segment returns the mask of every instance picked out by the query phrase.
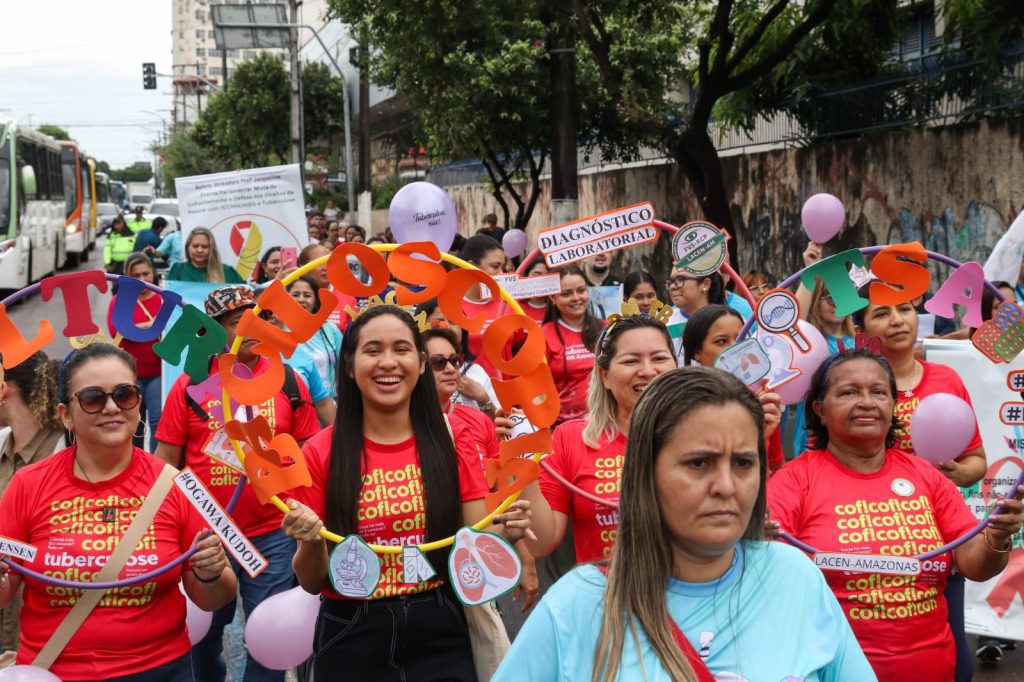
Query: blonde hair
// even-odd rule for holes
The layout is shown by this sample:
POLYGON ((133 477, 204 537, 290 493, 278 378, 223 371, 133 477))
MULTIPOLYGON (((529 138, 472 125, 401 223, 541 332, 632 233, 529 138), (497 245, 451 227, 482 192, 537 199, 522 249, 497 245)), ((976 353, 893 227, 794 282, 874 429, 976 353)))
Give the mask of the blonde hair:
POLYGON ((655 471, 657 458, 681 421, 694 411, 704 407, 738 404, 748 412, 757 430, 760 480, 758 492, 743 539, 761 539, 765 506, 767 464, 763 436, 763 411, 756 397, 741 381, 726 372, 704 367, 687 367, 669 371, 655 378, 644 391, 633 413, 622 474, 618 534, 611 556, 601 627, 595 649, 592 682, 610 682, 617 679, 628 628, 642 662, 637 624, 641 627, 661 665, 672 680, 694 682, 696 675, 675 641, 668 619, 666 591, 673 567, 672 543, 659 508, 655 471))
MULTIPOLYGON (((825 324, 819 312, 819 304, 821 299, 829 293, 821 278, 816 278, 815 286, 812 292, 806 320, 813 326, 825 334, 825 324)), ((841 318, 841 336, 854 336, 856 331, 852 316, 847 315, 841 318)))
POLYGON ((617 402, 612 391, 604 387, 600 372, 603 369, 607 371, 618 350, 618 341, 624 333, 635 329, 652 328, 662 332, 673 361, 677 361, 671 338, 664 324, 654 318, 644 315, 636 315, 620 319, 599 337, 595 351, 595 359, 587 395, 588 416, 583 433, 584 444, 593 449, 598 449, 602 436, 610 441, 617 437, 619 432, 616 422, 617 402))
POLYGON ((185 247, 185 254, 188 259, 188 249, 191 243, 196 236, 203 236, 207 237, 209 245, 209 253, 206 268, 206 282, 213 283, 225 283, 224 268, 217 248, 215 239, 212 233, 208 228, 202 227, 196 227, 191 231, 186 240, 185 247))

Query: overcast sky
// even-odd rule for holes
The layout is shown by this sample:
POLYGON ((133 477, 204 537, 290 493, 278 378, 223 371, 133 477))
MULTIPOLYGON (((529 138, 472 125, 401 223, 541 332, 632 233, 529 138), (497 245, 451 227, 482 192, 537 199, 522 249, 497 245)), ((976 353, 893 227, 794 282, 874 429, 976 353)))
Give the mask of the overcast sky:
POLYGON ((171 73, 171 0, 4 0, 0 24, 0 114, 34 126, 49 122, 66 128, 88 154, 119 168, 137 161, 153 161, 149 148, 161 130, 160 116, 169 124, 172 86, 169 78, 159 78, 157 90, 142 90, 142 62, 156 62, 158 73, 171 73))

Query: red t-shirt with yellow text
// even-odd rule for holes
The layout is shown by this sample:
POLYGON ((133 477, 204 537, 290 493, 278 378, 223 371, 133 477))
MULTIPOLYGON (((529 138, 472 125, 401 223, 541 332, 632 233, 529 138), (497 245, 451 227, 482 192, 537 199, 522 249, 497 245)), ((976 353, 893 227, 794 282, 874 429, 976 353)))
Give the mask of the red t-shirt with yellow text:
MULTIPOLYGON (((425 504, 418 453, 414 437, 397 444, 380 444, 364 438, 363 483, 357 514, 357 533, 369 544, 400 546, 422 544, 426 538, 425 504)), ((306 505, 322 519, 326 515, 326 487, 329 475, 333 427, 328 427, 309 440, 303 448, 312 479, 312 486, 294 489, 291 496, 306 505)), ((403 583, 402 553, 381 555, 382 562, 380 580, 371 600, 421 592, 439 587, 448 567, 433 566, 438 576, 431 580, 412 584, 403 583)), ((455 439, 458 456, 459 499, 463 502, 483 499, 488 493, 474 444, 456 432, 455 439)), ((347 599, 327 587, 321 595, 334 599, 347 599)))
MULTIPOLYGON (((620 479, 626 446, 626 436, 621 433, 610 442, 602 437, 598 450, 587 446, 582 439, 587 419, 578 419, 560 424, 552 435, 553 453, 545 459, 555 472, 584 491, 616 504, 619 500, 620 479)), ((552 509, 567 515, 572 519, 577 563, 583 563, 603 559, 609 555, 617 535, 618 509, 598 504, 573 493, 542 468, 539 485, 542 493, 552 509)))
MULTIPOLYGON (((0 534, 37 547, 36 561, 22 565, 53 578, 75 581, 93 581, 131 522, 164 467, 163 461, 135 447, 128 468, 112 479, 92 484, 72 474, 76 445, 17 472, 0 500, 0 534), (104 521, 104 508, 111 508, 112 521, 104 521)), ((108 591, 50 669, 61 680, 95 680, 130 675, 154 668, 186 654, 191 649, 185 625, 185 600, 178 587, 182 572, 181 565, 148 581, 108 591)), ((177 487, 173 487, 118 577, 129 578, 147 573, 175 559, 190 547, 197 533, 206 527, 202 518, 177 487)), ((20 616, 21 627, 17 663, 28 664, 34 660, 83 591, 44 584, 32 578, 24 578, 24 604, 20 616)))
MULTIPOLYGON (((923 367, 921 381, 910 391, 899 391, 896 397, 895 414, 900 425, 896 447, 908 453, 915 454, 915 452, 909 432, 909 424, 912 415, 923 398, 938 393, 948 393, 956 396, 971 404, 971 400, 967 390, 957 373, 948 366, 932 362, 918 360, 923 367)), ((965 451, 975 450, 983 445, 980 432, 976 425, 973 438, 965 451)))
MULTIPOLYGON (((894 448, 886 450, 886 461, 877 473, 861 474, 842 466, 828 450, 812 450, 789 462, 768 481, 768 500, 771 516, 787 532, 821 551, 910 557, 937 548, 969 531, 977 522, 957 488, 930 463, 894 448)), ((922 563, 922 572, 916 577, 825 570, 824 575, 848 618, 859 643, 881 682, 916 680, 951 680, 955 666, 955 646, 947 621, 947 607, 943 594, 953 561, 951 552, 922 563)))
POLYGON ((559 393, 560 407, 560 420, 565 421, 585 416, 588 412, 587 403, 587 394, 595 359, 594 353, 584 344, 581 332, 559 320, 544 324, 542 328, 546 344, 546 358, 559 393))
MULTIPOLYGON (((223 426, 222 396, 210 397, 200 405, 210 419, 204 422, 186 402, 186 392, 190 378, 184 373, 173 384, 165 401, 156 435, 158 441, 178 446, 185 445, 185 465, 189 466, 222 506, 226 507, 234 492, 241 474, 231 467, 204 454, 203 449, 211 435, 223 426)), ((253 407, 254 417, 261 415, 266 418, 274 434, 289 433, 300 443, 320 431, 320 425, 308 390, 301 377, 296 374, 299 396, 304 402, 292 413, 289 399, 282 389, 272 399, 253 407)), ((246 484, 231 515, 244 534, 251 537, 268 533, 280 528, 281 514, 272 504, 260 505, 251 486, 246 484)), ((269 367, 269 361, 260 356, 252 372, 258 377, 269 367)), ((210 374, 219 372, 218 365, 214 362, 210 374)))
POLYGON ((472 442, 477 453, 482 467, 487 459, 499 457, 499 446, 495 427, 493 422, 483 413, 479 410, 465 405, 458 404, 453 406, 449 416, 456 443, 460 442, 460 434, 464 433, 467 442, 472 442))

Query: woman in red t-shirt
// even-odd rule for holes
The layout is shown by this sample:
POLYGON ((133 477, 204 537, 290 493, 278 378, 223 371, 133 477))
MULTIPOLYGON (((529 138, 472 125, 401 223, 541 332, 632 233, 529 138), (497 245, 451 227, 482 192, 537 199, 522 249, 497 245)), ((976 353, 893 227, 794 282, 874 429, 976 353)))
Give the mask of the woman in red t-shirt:
MULTIPOLYGON (((556 473, 584 491, 615 504, 619 501, 619 484, 626 447, 626 437, 634 408, 644 389, 657 376, 676 367, 671 339, 664 324, 652 317, 640 315, 620 319, 602 336, 589 388, 587 417, 562 423, 553 434, 553 453, 545 460, 556 473)), ((607 558, 617 536, 618 514, 614 507, 603 505, 572 492, 547 472, 543 470, 540 483, 544 499, 533 506, 533 528, 538 540, 530 546, 536 556, 548 556, 565 538, 570 518, 573 528, 576 561, 580 563, 607 558)))
POLYGON ((587 394, 595 359, 594 351, 604 323, 589 312, 589 290, 583 270, 577 266, 571 265, 559 269, 562 291, 550 297, 542 328, 546 344, 546 358, 559 393, 560 413, 556 425, 569 420, 585 416, 587 412, 587 394))
MULTIPOLYGON (((310 439, 303 448, 313 485, 296 490, 281 528, 299 543, 292 564, 300 584, 307 592, 323 595, 314 644, 313 665, 315 679, 335 678, 341 671, 351 679, 477 679, 464 612, 447 581, 448 549, 433 551, 426 556, 436 575, 423 581, 418 575, 406 583, 401 554, 383 554, 379 581, 366 598, 348 598, 336 591, 328 573, 330 547, 318 533, 325 525, 343 535, 357 534, 373 545, 410 546, 450 537, 461 527, 484 518, 487 489, 474 446, 462 439, 454 444, 439 404, 423 341, 413 318, 402 308, 385 304, 369 308, 350 324, 339 358, 338 408, 335 424, 310 439)), ((527 501, 518 501, 496 518, 511 541, 519 540, 529 528, 527 501)))
MULTIPOLYGON (((161 380, 161 361, 152 348, 159 339, 146 342, 135 342, 124 339, 119 346, 135 358, 139 386, 142 394, 141 415, 150 428, 149 452, 154 453, 157 445, 156 432, 162 409, 161 380)), ((163 303, 163 298, 149 289, 143 289, 139 295, 133 311, 133 323, 140 328, 148 328, 152 326, 163 303)), ((124 275, 152 284, 154 282, 154 273, 152 265, 148 257, 140 253, 133 253, 124 261, 124 275)), ((108 309, 107 321, 110 338, 114 339, 118 331, 114 328, 112 316, 117 295, 111 299, 108 309)), ((136 435, 134 442, 137 447, 145 447, 144 433, 136 435)))
MULTIPOLYGON (((164 467, 163 462, 132 445, 141 400, 132 357, 111 344, 97 343, 73 353, 63 366, 62 401, 56 408, 64 425, 77 443, 16 473, 0 501, 0 535, 36 546, 36 559, 23 565, 47 575, 74 581, 93 581, 130 524, 164 467)), ((50 671, 62 680, 100 680, 159 671, 159 676, 145 678, 177 681, 193 679, 185 620, 186 604, 178 586, 181 581, 189 598, 202 609, 212 611, 231 601, 238 586, 218 537, 201 538, 206 524, 179 488, 173 486, 119 576, 128 578, 144 574, 174 559, 198 541, 201 549, 192 557, 190 566, 178 567, 140 584, 107 592, 53 663, 50 671)), ((25 587, 17 663, 31 664, 76 603, 75 591, 50 586, 8 571, 8 564, 0 560, 0 607, 7 604, 23 583, 25 587)))
MULTIPOLYGON (((684 367, 694 363, 711 368, 721 352, 735 343, 744 322, 740 314, 732 308, 722 305, 712 304, 697 311, 689 320, 683 334, 684 367)), ((765 419, 764 429, 769 475, 784 465, 784 454, 778 427, 781 420, 781 396, 763 387, 755 391, 763 410, 765 419)))
MULTIPOLYGON (((785 466, 768 483, 768 503, 772 518, 785 531, 822 552, 910 557, 936 549, 973 528, 977 521, 955 486, 926 461, 892 447, 896 440, 894 411, 898 384, 887 361, 862 348, 839 355, 814 376, 805 406, 813 448, 785 466)), ((969 579, 985 582, 1005 569, 1014 536, 1022 524, 1020 497, 1024 491, 1018 490, 1012 498, 1000 500, 987 529, 951 552, 921 563, 919 574, 885 575, 864 571, 825 570, 826 579, 839 600, 862 647, 881 682, 952 679, 957 660, 954 639, 947 623, 947 601, 942 591, 953 566, 969 579)))
MULTIPOLYGON (((547 307, 547 300, 545 296, 523 299, 517 299, 522 308, 524 313, 539 324, 543 323, 547 307)), ((524 272, 524 277, 538 276, 548 274, 549 270, 542 256, 538 256, 533 262, 531 262, 524 272)))

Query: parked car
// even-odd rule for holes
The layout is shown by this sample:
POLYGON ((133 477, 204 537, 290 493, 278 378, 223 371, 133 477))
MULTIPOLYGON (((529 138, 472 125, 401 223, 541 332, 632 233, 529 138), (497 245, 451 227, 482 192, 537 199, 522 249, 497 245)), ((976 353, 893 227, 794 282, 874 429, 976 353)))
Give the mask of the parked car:
POLYGON ((105 234, 109 231, 112 221, 120 212, 118 208, 114 203, 106 202, 97 203, 97 234, 105 234))
POLYGON ((167 221, 168 225, 167 230, 179 229, 180 223, 178 222, 179 210, 179 204, 177 199, 171 198, 160 198, 154 200, 145 214, 145 218, 151 222, 158 216, 162 217, 167 221))

